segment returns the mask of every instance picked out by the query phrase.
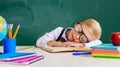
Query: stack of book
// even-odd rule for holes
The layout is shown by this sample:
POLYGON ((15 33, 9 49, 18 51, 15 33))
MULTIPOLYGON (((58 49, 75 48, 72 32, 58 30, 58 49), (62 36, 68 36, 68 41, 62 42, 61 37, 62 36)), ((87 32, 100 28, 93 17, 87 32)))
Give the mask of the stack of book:
POLYGON ((115 46, 112 44, 103 44, 99 45, 90 47, 92 48, 91 51, 93 57, 97 57, 110 58, 120 58, 120 46, 115 46))
POLYGON ((22 52, 17 52, 15 53, 10 53, 0 54, 0 63, 4 63, 15 64, 28 65, 39 60, 43 59, 45 57, 42 55, 38 55, 40 56, 36 55, 36 53, 22 52))

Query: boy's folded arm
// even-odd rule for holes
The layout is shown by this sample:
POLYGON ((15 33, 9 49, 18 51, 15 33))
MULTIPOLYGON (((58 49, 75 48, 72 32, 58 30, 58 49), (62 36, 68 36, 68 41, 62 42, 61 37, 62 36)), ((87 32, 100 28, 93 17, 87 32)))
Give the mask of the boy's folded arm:
POLYGON ((61 47, 63 43, 63 42, 51 40, 52 41, 48 41, 47 44, 47 46, 56 47, 61 47))
POLYGON ((39 38, 36 43, 37 48, 38 47, 43 46, 47 46, 47 42, 52 40, 56 40, 58 37, 60 33, 58 32, 62 32, 60 31, 64 28, 60 27, 58 27, 52 31, 47 33, 40 37, 39 38))
POLYGON ((48 42, 52 40, 54 40, 54 39, 50 37, 45 35, 45 36, 40 37, 37 41, 36 44, 37 47, 46 46, 48 46, 47 43, 48 42))

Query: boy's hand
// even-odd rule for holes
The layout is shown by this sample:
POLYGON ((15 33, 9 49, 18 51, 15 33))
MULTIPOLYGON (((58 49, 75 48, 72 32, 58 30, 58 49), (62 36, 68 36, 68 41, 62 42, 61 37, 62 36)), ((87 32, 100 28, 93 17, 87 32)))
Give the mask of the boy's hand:
POLYGON ((63 42, 62 46, 65 47, 75 47, 79 48, 80 47, 84 47, 84 44, 82 43, 70 42, 63 42))
POLYGON ((48 46, 57 47, 75 47, 79 48, 80 47, 84 47, 84 44, 82 43, 70 42, 64 42, 54 41, 50 41, 46 44, 48 44, 48 46))

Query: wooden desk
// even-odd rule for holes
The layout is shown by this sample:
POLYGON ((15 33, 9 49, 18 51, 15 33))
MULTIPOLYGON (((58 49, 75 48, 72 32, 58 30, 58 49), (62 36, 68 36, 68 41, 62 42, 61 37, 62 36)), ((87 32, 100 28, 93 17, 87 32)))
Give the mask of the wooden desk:
MULTIPOLYGON (((49 53, 38 48, 35 48, 31 46, 19 46, 18 45, 17 50, 21 52, 21 51, 24 52, 34 52, 38 54, 36 55, 42 55, 40 54, 44 55, 45 58, 32 64, 26 66, 20 65, 5 64, 1 64, 0 62, 0 67, 120 67, 120 59, 116 59, 100 58, 94 58, 89 55, 85 55, 75 56, 72 55, 72 52, 62 53, 49 53), (25 49, 26 48, 28 49, 25 49)), ((1 46, 0 49, 2 49, 1 46)))

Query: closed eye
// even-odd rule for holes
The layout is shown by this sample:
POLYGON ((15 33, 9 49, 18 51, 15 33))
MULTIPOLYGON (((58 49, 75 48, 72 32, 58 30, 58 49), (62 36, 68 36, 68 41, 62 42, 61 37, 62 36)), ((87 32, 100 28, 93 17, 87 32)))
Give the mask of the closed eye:
POLYGON ((87 39, 85 35, 81 35, 80 37, 80 41, 83 42, 87 42, 87 39))

